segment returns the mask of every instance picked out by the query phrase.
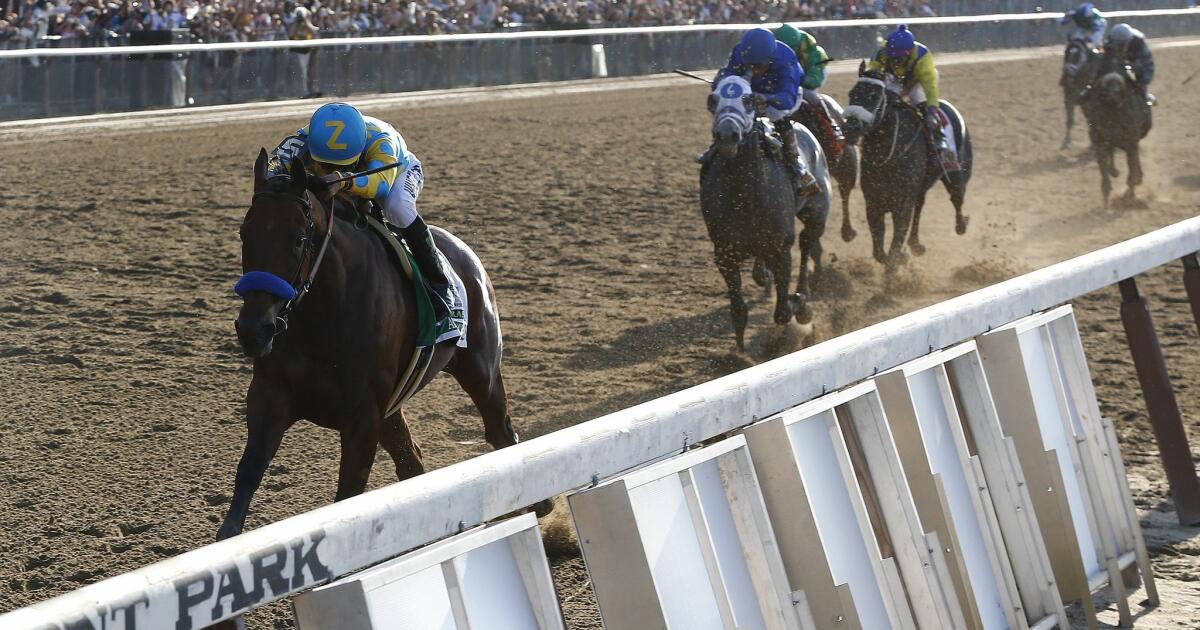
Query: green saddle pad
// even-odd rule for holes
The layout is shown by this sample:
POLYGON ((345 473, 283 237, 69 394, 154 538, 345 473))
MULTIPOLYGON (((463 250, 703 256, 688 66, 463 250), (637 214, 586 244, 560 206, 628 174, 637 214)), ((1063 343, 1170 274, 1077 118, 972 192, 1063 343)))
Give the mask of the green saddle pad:
POLYGON ((435 345, 436 341, 451 330, 460 330, 451 317, 447 317, 439 321, 435 321, 432 299, 419 268, 409 249, 384 224, 373 217, 367 217, 367 221, 392 249, 405 274, 409 277, 414 286, 417 316, 417 329, 416 344, 420 347, 427 347, 435 345))

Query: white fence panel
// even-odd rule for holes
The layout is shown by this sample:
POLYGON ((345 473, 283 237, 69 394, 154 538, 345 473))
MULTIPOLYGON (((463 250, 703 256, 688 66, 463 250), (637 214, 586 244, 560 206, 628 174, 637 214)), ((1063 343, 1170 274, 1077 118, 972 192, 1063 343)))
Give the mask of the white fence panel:
POLYGON ((530 513, 519 517, 481 527, 308 592, 296 598, 294 604, 298 630, 562 630, 563 626, 536 518, 530 513))

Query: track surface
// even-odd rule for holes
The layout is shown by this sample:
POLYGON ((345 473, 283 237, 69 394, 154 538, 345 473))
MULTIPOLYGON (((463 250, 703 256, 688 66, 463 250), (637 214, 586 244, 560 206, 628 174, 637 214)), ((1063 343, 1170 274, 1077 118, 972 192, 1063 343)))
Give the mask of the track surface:
MULTIPOLYGON (((0 314, 0 611, 28 604, 210 542, 224 513, 245 434, 242 402, 251 367, 239 354, 231 323, 239 304, 230 289, 240 270, 237 230, 248 201, 253 155, 303 123, 303 114, 239 120, 241 110, 202 126, 169 126, 134 118, 81 127, 0 127, 6 158, 0 166, 0 314)), ((429 221, 452 229, 476 249, 496 282, 506 334, 506 374, 517 428, 526 436, 544 434, 799 348, 798 333, 769 324, 770 301, 754 298, 748 358, 733 356, 727 303, 698 211, 695 157, 708 141, 703 85, 657 79, 640 88, 435 103, 421 99, 366 110, 397 123, 428 169, 421 209, 429 221)), ((963 111, 975 140, 977 163, 969 194, 970 232, 957 238, 945 192, 932 192, 921 227, 928 252, 887 285, 872 259, 858 192, 851 206, 859 239, 840 243, 835 211, 825 240, 831 269, 827 297, 817 308, 817 338, 825 338, 1195 215, 1200 206, 1200 130, 1194 122, 1200 82, 1179 86, 1194 69, 1194 49, 1173 47, 1158 54, 1156 128, 1144 144, 1146 206, 1103 209, 1084 129, 1076 128, 1076 151, 1058 151, 1062 120, 1056 54, 985 64, 945 64, 942 90, 963 111)), ((1118 419, 1126 458, 1159 573, 1164 606, 1139 618, 1138 628, 1191 628, 1200 614, 1199 530, 1172 527, 1173 517, 1121 330, 1115 288, 1079 300, 1081 324, 1104 412, 1118 419)), ((336 435, 302 423, 290 431, 252 506, 249 528, 324 505, 334 494, 338 452, 336 435)), ((1145 280, 1194 446, 1200 446, 1200 354, 1177 269, 1164 269, 1145 280)), ((408 408, 428 466, 442 466, 487 451, 476 410, 450 379, 439 379, 408 408)), ((600 627, 581 561, 567 552, 555 559, 555 574, 571 628, 600 627)), ((287 608, 276 604, 249 617, 251 628, 290 627, 287 608)), ((844 100, 853 75, 838 71, 826 90, 844 100)), ((382 454, 371 487, 395 481, 382 454)))

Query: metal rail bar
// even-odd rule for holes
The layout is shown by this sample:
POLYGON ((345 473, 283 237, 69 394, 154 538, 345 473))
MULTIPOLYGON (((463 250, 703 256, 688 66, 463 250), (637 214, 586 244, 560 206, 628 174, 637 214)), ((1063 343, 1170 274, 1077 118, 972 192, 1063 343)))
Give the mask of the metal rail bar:
MULTIPOLYGON (((723 32, 740 31, 755 27, 776 28, 782 23, 749 24, 694 25, 529 31, 497 33, 473 33, 446 35, 421 35, 333 38, 296 41, 298 40, 136 46, 18 49, 0 51, 0 59, 13 58, 81 57, 100 56, 126 56, 177 53, 332 47, 375 46, 390 44, 417 44, 480 41, 582 38, 692 32, 723 32)), ((905 23, 915 27, 931 24, 954 24, 1016 22, 1042 22, 1059 19, 1061 13, 1012 14, 919 18, 893 18, 813 21, 800 23, 807 29, 830 29, 893 26, 905 23)), ((1111 22, 1123 18, 1200 14, 1200 9, 1163 9, 1138 11, 1116 11, 1105 13, 1111 22)))

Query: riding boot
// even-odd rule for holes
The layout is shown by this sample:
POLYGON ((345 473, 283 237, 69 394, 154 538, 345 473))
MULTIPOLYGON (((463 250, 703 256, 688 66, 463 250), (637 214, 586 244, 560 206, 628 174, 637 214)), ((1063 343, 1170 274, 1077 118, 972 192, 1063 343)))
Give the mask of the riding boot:
POLYGON ((947 175, 961 170, 961 165, 958 160, 956 152, 951 149, 942 123, 941 116, 937 114, 926 126, 930 140, 934 148, 935 155, 947 175))
POLYGON ((412 253, 418 267, 428 286, 438 298, 431 300, 434 310, 435 320, 440 322, 450 315, 450 307, 454 300, 454 289, 447 277, 430 230, 419 215, 412 224, 405 228, 401 228, 400 232, 412 253))
POLYGON ((784 161, 788 165, 792 180, 793 186, 797 194, 805 198, 812 196, 820 192, 817 180, 801 161, 797 138, 795 134, 795 130, 790 120, 786 119, 774 122, 774 127, 783 142, 784 161))

